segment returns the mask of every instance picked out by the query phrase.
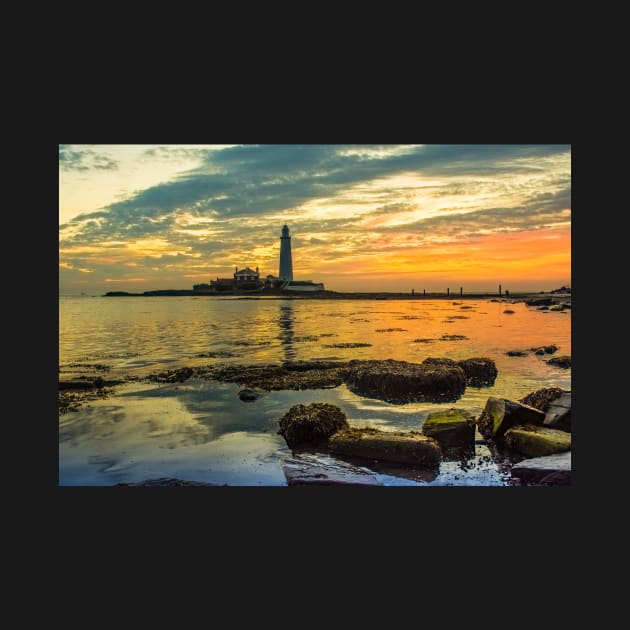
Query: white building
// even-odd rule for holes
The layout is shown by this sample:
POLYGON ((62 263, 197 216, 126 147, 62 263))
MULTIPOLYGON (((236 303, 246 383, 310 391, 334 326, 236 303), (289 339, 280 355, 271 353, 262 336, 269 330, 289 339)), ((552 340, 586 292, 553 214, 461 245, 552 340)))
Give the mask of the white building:
POLYGON ((292 255, 291 250, 291 239, 288 226, 284 224, 280 239, 281 243, 280 250, 279 273, 280 287, 286 291, 307 292, 324 291, 324 283, 315 283, 311 281, 297 281, 293 279, 292 255))

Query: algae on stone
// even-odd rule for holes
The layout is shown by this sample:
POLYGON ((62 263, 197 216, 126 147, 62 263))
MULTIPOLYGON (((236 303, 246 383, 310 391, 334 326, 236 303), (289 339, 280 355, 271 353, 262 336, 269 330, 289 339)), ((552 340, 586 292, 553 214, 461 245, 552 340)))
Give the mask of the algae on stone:
POLYGON ((331 452, 350 456, 422 466, 433 466, 438 464, 442 454, 439 444, 433 439, 416 432, 394 432, 384 431, 373 428, 349 428, 337 432, 331 436, 328 442, 328 446, 331 452))
POLYGON ((427 436, 433 438, 439 443, 442 448, 456 447, 472 449, 474 444, 475 426, 474 416, 469 412, 463 409, 452 408, 429 413, 422 426, 422 433, 427 436))
POLYGON ((486 438, 492 439, 501 438, 509 428, 518 425, 522 425, 529 424, 538 426, 543 424, 545 416, 543 412, 530 406, 503 398, 488 397, 485 408, 479 418, 478 423, 480 431, 486 438))
POLYGON ((565 431, 545 427, 521 426, 511 428, 507 431, 504 437, 506 446, 522 455, 526 457, 540 457, 563 452, 571 449, 571 434, 565 431))

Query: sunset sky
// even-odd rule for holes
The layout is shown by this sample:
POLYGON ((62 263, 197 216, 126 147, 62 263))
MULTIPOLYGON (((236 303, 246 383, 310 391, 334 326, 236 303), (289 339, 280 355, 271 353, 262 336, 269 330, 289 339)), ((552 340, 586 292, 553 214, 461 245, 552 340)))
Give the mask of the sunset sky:
POLYGON ((550 290, 571 283, 571 145, 59 145, 59 288, 62 295, 83 293, 97 295, 110 291, 140 292, 155 289, 192 289, 191 285, 233 275, 235 267, 259 267, 262 276, 278 273, 281 228, 285 222, 291 231, 294 279, 324 282, 327 289, 341 291, 460 291, 495 291, 499 284, 513 292, 550 290))

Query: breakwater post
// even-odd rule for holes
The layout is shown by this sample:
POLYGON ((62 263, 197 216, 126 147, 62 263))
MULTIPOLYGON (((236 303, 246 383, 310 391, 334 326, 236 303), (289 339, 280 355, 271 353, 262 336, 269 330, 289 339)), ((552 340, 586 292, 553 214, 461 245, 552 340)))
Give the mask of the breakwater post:
POLYGON ((500 284, 499 286, 499 296, 503 295, 502 294, 502 288, 500 284))
POLYGON ((426 289, 423 289, 423 296, 426 296, 426 289))
POLYGON ((450 288, 447 288, 447 298, 450 294, 450 288))
POLYGON ((463 295, 463 287, 460 287, 460 297, 464 296, 463 295))
POLYGON ((414 295, 415 290, 413 288, 412 287, 411 294, 413 297, 414 295))

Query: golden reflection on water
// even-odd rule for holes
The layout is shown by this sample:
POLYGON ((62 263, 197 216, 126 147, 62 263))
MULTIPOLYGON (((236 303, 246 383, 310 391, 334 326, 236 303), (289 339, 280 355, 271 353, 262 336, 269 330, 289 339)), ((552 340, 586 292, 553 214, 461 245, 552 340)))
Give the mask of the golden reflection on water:
MULTIPOLYGON (((335 359, 393 359, 420 362, 428 357, 448 357, 456 360, 479 356, 493 358, 500 374, 491 388, 468 388, 454 405, 479 413, 489 395, 517 399, 539 388, 553 385, 571 389, 571 371, 547 365, 550 355, 535 355, 528 349, 552 343, 559 347, 556 355, 571 355, 571 312, 539 311, 524 304, 481 300, 246 300, 206 298, 154 297, 148 298, 60 298, 59 337, 60 379, 93 373, 108 378, 143 375, 179 367, 223 363, 266 364, 292 360, 335 359), (529 352, 523 357, 505 356, 510 349, 529 352)), ((352 424, 378 426, 386 430, 419 429, 426 414, 440 407, 435 404, 394 405, 356 396, 344 386, 330 390, 267 393, 253 404, 238 400, 239 385, 193 380, 173 385, 129 384, 109 399, 93 401, 78 411, 60 417, 60 484, 109 484, 124 480, 140 480, 155 476, 178 476, 216 482, 283 485, 283 478, 277 455, 288 449, 276 432, 278 419, 296 402, 330 402, 341 407, 352 424)))
POLYGON ((139 374, 186 365, 203 365, 216 362, 263 363, 320 358, 422 360, 428 356, 440 356, 459 359, 482 355, 505 363, 505 352, 554 343, 559 347, 558 354, 571 354, 571 311, 557 312, 539 311, 522 303, 510 304, 505 302, 428 300, 365 301, 351 300, 244 300, 212 298, 203 299, 156 297, 152 298, 101 298, 60 300, 59 352, 61 369, 73 363, 99 362, 116 371, 139 374), (365 347, 338 347, 338 344, 369 344, 365 347))

